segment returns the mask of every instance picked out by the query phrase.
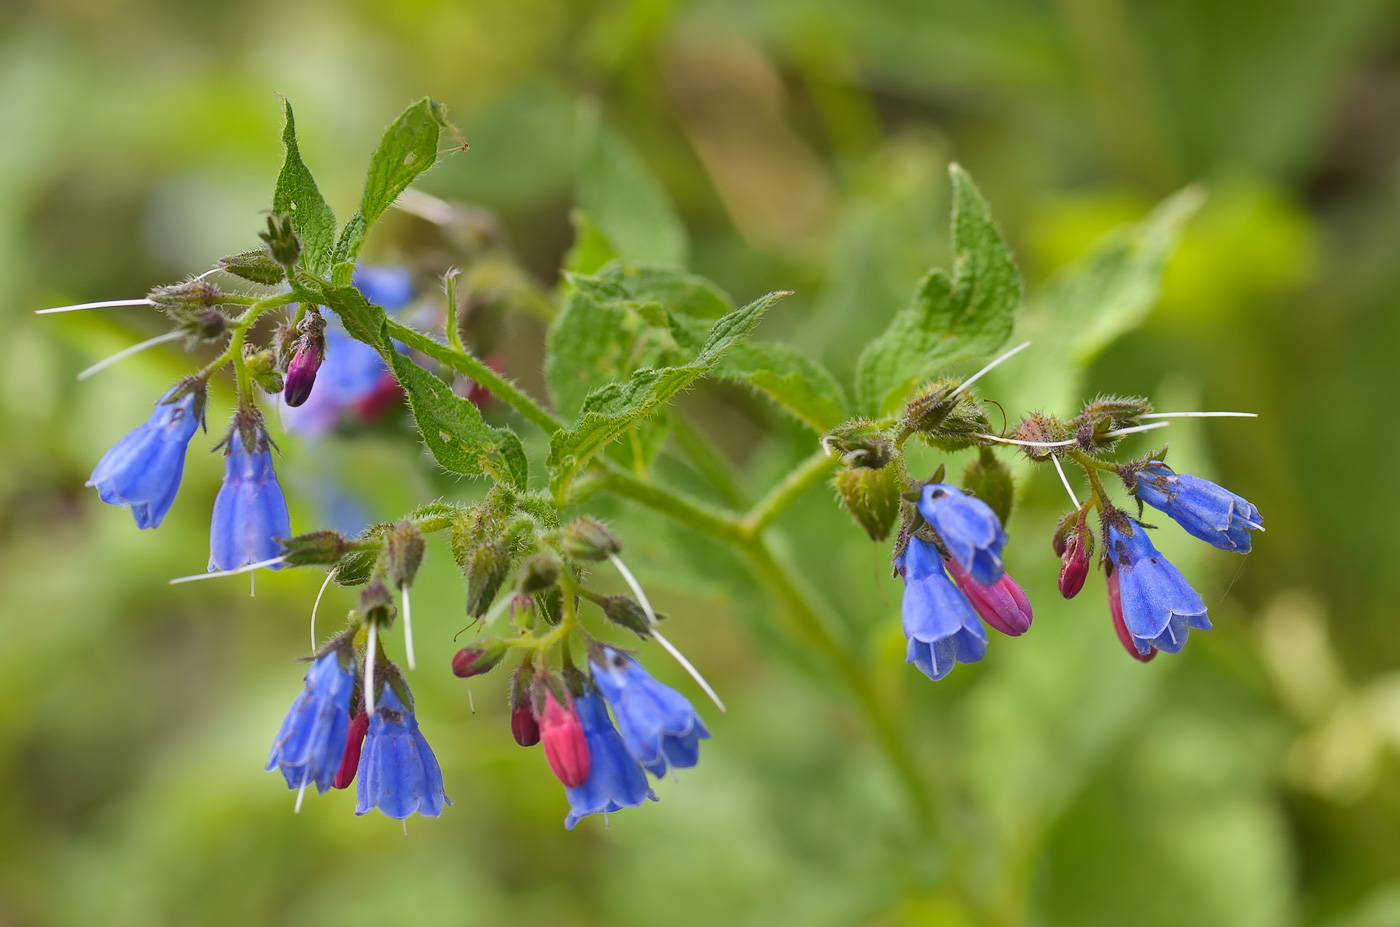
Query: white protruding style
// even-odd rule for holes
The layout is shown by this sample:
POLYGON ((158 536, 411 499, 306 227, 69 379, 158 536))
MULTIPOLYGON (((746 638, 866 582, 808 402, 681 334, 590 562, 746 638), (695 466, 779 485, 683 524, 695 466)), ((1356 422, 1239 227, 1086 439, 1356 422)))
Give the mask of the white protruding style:
POLYGON ((1215 411, 1195 411, 1193 412, 1159 412, 1143 414, 1137 417, 1145 419, 1164 418, 1181 418, 1230 417, 1242 417, 1257 418, 1259 413, 1247 412, 1215 411))
POLYGON ((1078 443, 1077 439, 1071 439, 1053 442, 1040 442, 1009 438, 984 433, 976 436, 981 438, 1007 444, 1028 447, 1050 448, 1071 446, 1078 443))
POLYGON ((404 631, 407 666, 410 671, 416 670, 416 664, 412 630, 409 587, 405 584, 401 589, 402 597, 402 606, 404 621, 404 631))
POLYGON ((378 645, 378 634, 377 623, 371 620, 368 626, 364 679, 364 691, 363 696, 367 716, 372 718, 374 713, 374 667, 376 660, 378 645))
POLYGON ((326 590, 334 578, 337 568, 332 568, 320 588, 313 604, 310 623, 311 645, 313 651, 317 648, 316 628, 316 618, 319 605, 326 590))
POLYGON ((1077 510, 1081 505, 1068 480, 1065 472, 1057 456, 1052 456, 1052 460, 1057 471, 1063 486, 1070 497, 1077 510))
POLYGON ((36 310, 34 314, 52 314, 93 309, 132 306, 147 306, 154 305, 151 300, 144 298, 139 299, 111 300, 93 302, 36 310))
POLYGON ((1105 433, 1103 437, 1116 437, 1153 430, 1160 428, 1170 426, 1170 421, 1159 421, 1110 431, 1105 433))
POLYGON ((169 584, 173 585, 243 574, 262 568, 267 568, 286 561, 284 555, 274 558, 249 564, 233 569, 196 574, 179 577, 169 580, 169 584))
POLYGON ((84 380, 128 357, 152 347, 183 338, 186 333, 178 330, 161 334, 120 351, 80 372, 77 376, 78 381, 84 380))
POLYGON ((298 790, 296 801, 294 807, 294 813, 300 813, 309 778, 309 763, 304 772, 301 784, 298 790))
POLYGON ((648 619, 652 629, 650 633, 657 641, 687 672, 721 711, 727 713, 727 709, 715 691, 688 659, 663 636, 655 629, 658 623, 654 610, 645 593, 631 572, 615 553, 610 553, 609 558, 636 597, 648 619))
POLYGON ((1032 342, 1028 340, 1004 353, 987 364, 983 368, 961 383, 953 392, 949 394, 949 398, 954 398, 983 376, 1008 359, 1030 346, 1032 342))

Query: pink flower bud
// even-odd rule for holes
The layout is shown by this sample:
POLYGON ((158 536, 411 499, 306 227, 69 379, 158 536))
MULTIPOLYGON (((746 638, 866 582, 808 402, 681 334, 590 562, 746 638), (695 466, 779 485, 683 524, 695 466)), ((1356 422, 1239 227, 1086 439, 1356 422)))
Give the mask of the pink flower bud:
POLYGON ((582 725, 574 708, 572 699, 566 695, 567 706, 560 704, 555 698, 553 692, 546 688, 543 717, 538 720, 539 731, 546 756, 553 772, 563 785, 570 788, 581 786, 587 779, 590 767, 590 756, 582 725))
POLYGON ((283 388, 283 399, 288 407, 298 407, 305 403, 311 394, 324 353, 322 345, 318 345, 309 338, 305 338, 298 347, 288 366, 283 388))
POLYGON ((1083 533, 1088 529, 1081 525, 1080 530, 1068 537, 1061 555, 1062 563, 1058 578, 1058 587, 1064 599, 1072 599, 1080 592, 1086 579, 1089 568, 1089 556, 1083 533))
POLYGON ((1120 592, 1118 571, 1114 570, 1108 575, 1107 582, 1109 605, 1115 631, 1123 647, 1133 658, 1145 663, 1153 659, 1158 651, 1154 648, 1150 649, 1146 655, 1139 652, 1126 626, 1123 616, 1120 592))
POLYGON ((529 706, 525 704, 521 704, 514 707, 511 711, 511 725, 512 733, 517 743, 523 747, 529 747, 539 743, 541 736, 540 726, 529 706))
POLYGON ((333 781, 333 787, 337 789, 345 789, 354 781, 358 767, 363 744, 368 728, 368 718, 366 712, 362 709, 351 721, 348 729, 347 740, 340 768, 333 781))
POLYGON ((1027 597, 1017 582, 1006 572, 992 585, 980 585, 956 560, 945 559, 944 564, 952 578, 982 620, 997 630, 1009 636, 1019 636, 1029 629, 1032 622, 1032 609, 1027 597))

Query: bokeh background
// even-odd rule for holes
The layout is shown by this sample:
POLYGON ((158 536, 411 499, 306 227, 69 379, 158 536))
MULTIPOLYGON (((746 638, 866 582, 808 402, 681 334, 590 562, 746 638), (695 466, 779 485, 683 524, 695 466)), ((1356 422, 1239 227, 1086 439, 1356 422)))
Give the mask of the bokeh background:
MULTIPOLYGON (((295 3, 53 0, 0 9, 0 719, 0 924, 581 924, 1391 925, 1400 923, 1400 703, 1395 470, 1400 214, 1400 6, 1380 0, 975 0, 295 3), (505 725, 503 678, 478 679, 473 696, 446 669, 462 619, 462 583, 444 549, 433 548, 415 596, 420 668, 410 679, 455 805, 439 821, 354 818, 352 794, 310 797, 299 816, 278 777, 261 772, 268 743, 299 682, 318 573, 262 575, 253 599, 243 579, 168 587, 167 578, 202 570, 220 461, 194 442, 181 496, 163 528, 144 533, 82 486, 94 462, 192 362, 176 348, 152 352, 78 385, 77 370, 159 328, 138 309, 35 319, 36 307, 139 295, 253 243, 280 159, 279 91, 296 103, 303 153, 336 211, 348 213, 380 129, 424 93, 445 102, 471 146, 422 179, 422 190, 487 209, 495 237, 548 295, 570 242, 578 113, 599 112, 663 185, 689 229, 691 265, 744 300, 777 287, 794 289, 761 332, 798 341, 842 376, 929 266, 946 265, 947 161, 958 160, 976 177, 1020 262, 1033 308, 1059 269, 1181 187, 1199 182, 1208 196, 1184 230, 1149 316, 1060 388, 1148 393, 1164 405, 1257 410, 1260 418, 1173 425, 1173 457, 1249 496, 1269 522, 1247 559, 1201 547, 1165 526, 1161 544, 1197 583, 1216 623, 1181 654, 1141 667, 1118 649, 1097 580, 1070 604, 1054 595, 1049 532, 1065 501, 1052 473, 1025 473, 1008 560, 1037 605, 1034 630, 935 685, 902 664, 898 595, 879 550, 818 489, 780 522, 790 552, 840 614, 891 701, 943 812, 934 835, 916 828, 905 796, 828 667, 789 638, 761 591, 727 555, 625 506, 606 505, 679 643, 728 697, 700 766, 660 785, 660 803, 563 831, 564 797, 538 752, 516 748, 505 725)), ((401 418, 309 442, 287 437, 281 469, 297 528, 313 528, 351 503, 378 520, 439 496, 470 500, 482 487, 437 476, 401 418)), ((684 399, 682 413, 739 473, 734 494, 754 498, 813 441, 742 392, 707 386, 684 399)), ((509 373, 539 394, 541 322, 520 312, 495 334, 509 373)), ((425 229, 399 215, 370 241, 378 261, 413 260, 425 229)), ((1013 363, 986 390, 995 399, 1026 392, 1013 363)), ((658 652, 648 664, 700 703, 696 690, 658 652)), ((331 625, 354 600, 332 589, 321 615, 331 625)), ((659 467, 688 479, 674 447, 659 467)))

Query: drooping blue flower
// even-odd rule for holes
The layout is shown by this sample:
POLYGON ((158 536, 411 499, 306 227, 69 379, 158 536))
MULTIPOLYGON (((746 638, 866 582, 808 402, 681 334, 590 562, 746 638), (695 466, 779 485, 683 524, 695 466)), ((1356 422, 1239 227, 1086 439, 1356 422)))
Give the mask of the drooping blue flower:
POLYGON ((947 548, 950 555, 982 585, 992 586, 1001 578, 1004 569, 1001 554, 1008 538, 994 512, 986 503, 949 484, 929 483, 922 488, 917 510, 933 527, 947 548))
POLYGON ((293 702, 275 737, 266 767, 267 771, 280 769, 290 789, 297 789, 313 783, 321 794, 331 788, 345 752, 349 722, 349 708, 356 681, 349 654, 340 647, 336 647, 315 658, 305 676, 305 687, 293 702))
POLYGON ((411 303, 415 295, 411 276, 407 270, 401 267, 366 265, 359 265, 353 273, 351 282, 369 302, 376 304, 389 311, 395 311, 411 303))
POLYGON ((958 663, 973 663, 983 658, 987 644, 987 635, 975 611, 966 597, 948 577, 936 547, 916 537, 912 537, 895 564, 906 582, 902 605, 903 629, 907 639, 907 662, 912 663, 933 680, 942 679, 958 663))
POLYGON ((655 680, 635 659, 612 648, 603 648, 603 663, 592 662, 594 679, 616 718, 618 731, 629 754, 656 777, 663 777, 668 767, 687 768, 697 764, 699 752, 699 741, 710 736, 702 721, 689 701, 677 691, 655 680))
POLYGON ((171 507, 181 482, 188 444, 201 422, 205 395, 203 385, 195 385, 176 398, 177 387, 166 393, 156 405, 146 423, 133 430, 116 443, 99 461, 86 485, 96 488, 102 501, 117 505, 129 505, 136 524, 141 529, 158 527, 171 507))
POLYGON ((363 815, 376 808, 387 817, 402 820, 415 813, 431 817, 439 817, 444 807, 453 804, 446 795, 439 763, 421 732, 411 707, 406 707, 392 685, 385 684, 380 692, 362 749, 357 774, 357 815, 363 815))
POLYGON ((588 692, 576 698, 574 704, 583 729, 590 759, 588 777, 581 786, 566 789, 570 810, 565 821, 566 828, 572 829, 579 820, 588 815, 637 806, 647 799, 656 800, 643 768, 629 753, 621 737, 612 725, 602 696, 595 692, 588 692))
POLYGON ((259 433, 255 449, 249 450, 244 444, 241 427, 234 426, 226 443, 226 467, 223 482, 215 500, 211 522, 209 571, 228 570, 277 558, 281 553, 281 545, 274 539, 290 537, 289 515, 284 495, 273 470, 270 445, 265 436, 259 433))
POLYGON ((1141 525, 1135 525, 1118 512, 1118 517, 1107 519, 1107 555, 1117 573, 1122 614, 1125 626, 1139 652, 1146 655, 1154 648, 1167 653, 1178 653, 1185 644, 1191 628, 1205 630, 1211 627, 1205 604, 1178 570, 1157 551, 1141 525))
POLYGON ((1262 530, 1262 519, 1257 508, 1246 500, 1214 483, 1188 474, 1178 474, 1162 462, 1153 460, 1136 473, 1134 491, 1137 498, 1168 515, 1191 535, 1221 549, 1248 553, 1251 548, 1250 530, 1262 530))

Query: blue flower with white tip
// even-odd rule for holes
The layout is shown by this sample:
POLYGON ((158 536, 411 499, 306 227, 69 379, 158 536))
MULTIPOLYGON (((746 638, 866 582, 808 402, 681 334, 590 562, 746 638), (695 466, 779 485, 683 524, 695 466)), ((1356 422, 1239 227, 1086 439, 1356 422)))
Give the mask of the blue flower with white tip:
POLYGON ((983 658, 987 644, 987 636, 980 620, 967 598, 948 577, 936 547, 916 537, 911 537, 905 550, 896 561, 896 568, 904 579, 905 589, 902 603, 903 629, 907 639, 907 662, 912 663, 932 680, 940 680, 958 663, 973 663, 983 658))
MULTIPOLYGON (((236 422, 225 443, 225 476, 215 501, 211 522, 209 571, 230 570, 256 563, 266 563, 280 557, 282 549, 277 539, 291 536, 289 515, 284 495, 273 469, 270 444, 260 422, 246 429, 236 422), (245 429, 251 433, 253 444, 251 448, 244 441, 245 429)), ((281 563, 271 563, 269 568, 280 569, 281 563)))
POLYGON ((1243 498, 1210 481, 1188 474, 1178 474, 1161 461, 1153 460, 1129 477, 1136 498, 1169 516, 1191 535, 1221 549, 1247 553, 1251 548, 1250 530, 1263 530, 1262 519, 1257 508, 1243 498))
POLYGON ((1185 646, 1190 629, 1206 630, 1211 628, 1206 607, 1199 596, 1176 568, 1157 551, 1141 524, 1135 524, 1120 512, 1112 512, 1106 519, 1107 548, 1104 556, 1118 576, 1121 608, 1124 624, 1139 653, 1146 655, 1153 649, 1176 654, 1185 646))
POLYGON ((1002 551, 1008 539, 997 516, 986 503, 949 484, 929 483, 922 487, 917 505, 919 513, 936 531, 952 557, 980 584, 987 586, 995 584, 1004 572, 1002 551))
POLYGON ((375 702, 375 711, 370 720, 357 771, 357 800, 355 815, 363 815, 376 808, 387 817, 402 820, 415 813, 430 817, 439 817, 444 807, 452 804, 446 794, 439 764, 420 730, 411 704, 406 707, 392 683, 384 684, 375 702))
POLYGON ((657 681, 633 658, 610 647, 603 647, 600 660, 591 661, 594 681, 612 709, 622 740, 630 756, 658 778, 663 777, 669 767, 684 768, 693 767, 699 761, 699 741, 711 736, 690 702, 677 691, 657 681))
POLYGON ((201 382, 183 390, 177 386, 160 399, 146 422, 123 437, 99 461, 86 485, 96 488, 102 501, 113 505, 129 505, 137 526, 142 529, 158 527, 171 507, 181 484, 188 444, 202 421, 205 392, 201 382))
POLYGON ((589 756, 589 772, 582 786, 565 788, 570 810, 565 820, 565 828, 572 829, 580 819, 591 814, 612 812, 639 805, 646 800, 656 800, 644 770, 628 751, 622 739, 609 720, 607 708, 602 696, 595 692, 587 692, 574 699, 575 708, 583 730, 589 756))

